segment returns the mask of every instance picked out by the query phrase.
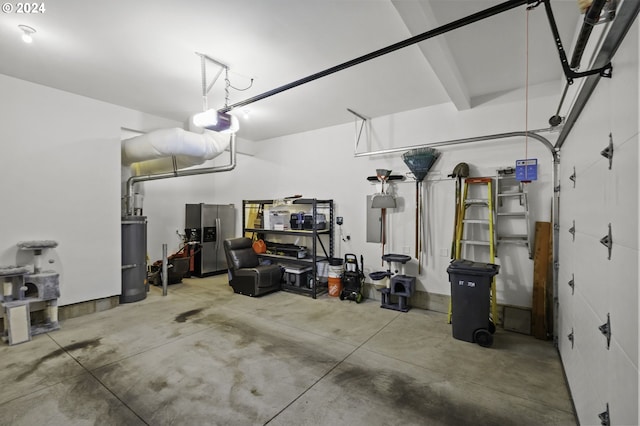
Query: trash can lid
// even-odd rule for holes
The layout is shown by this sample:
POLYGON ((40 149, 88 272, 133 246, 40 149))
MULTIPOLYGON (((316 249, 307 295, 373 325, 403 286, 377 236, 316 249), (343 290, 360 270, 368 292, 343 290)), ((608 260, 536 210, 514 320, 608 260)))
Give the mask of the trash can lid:
POLYGON ((452 261, 447 269, 447 273, 460 273, 473 275, 492 276, 497 274, 501 266, 496 264, 477 262, 473 261, 464 259, 457 259, 452 261))

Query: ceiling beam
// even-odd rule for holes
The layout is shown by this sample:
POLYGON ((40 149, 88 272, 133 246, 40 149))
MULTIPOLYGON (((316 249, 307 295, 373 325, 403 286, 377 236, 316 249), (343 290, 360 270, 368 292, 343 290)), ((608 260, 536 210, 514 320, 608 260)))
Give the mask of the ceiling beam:
MULTIPOLYGON (((471 107, 470 97, 466 85, 445 39, 441 37, 430 40, 426 43, 417 44, 419 48, 431 66, 452 102, 458 110, 465 110, 471 107)), ((430 28, 435 28, 439 26, 436 20, 429 0, 410 1, 398 0, 392 0, 392 3, 412 35, 419 34, 430 28)))

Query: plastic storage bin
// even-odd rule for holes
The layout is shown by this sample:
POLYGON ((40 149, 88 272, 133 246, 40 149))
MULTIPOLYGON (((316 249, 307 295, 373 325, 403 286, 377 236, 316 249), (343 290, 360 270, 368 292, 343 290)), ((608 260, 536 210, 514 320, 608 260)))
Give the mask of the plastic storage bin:
POLYGON ((492 278, 499 272, 499 265, 487 263, 481 263, 463 259, 453 260, 447 269, 451 286, 452 318, 451 316, 453 338, 469 342, 475 342, 482 346, 487 347, 492 346, 495 327, 490 318, 490 303, 492 278))
POLYGON ((269 221, 271 230, 288 230, 290 226, 290 212, 285 210, 273 210, 269 212, 269 221))
POLYGON ((310 280, 312 277, 312 272, 313 268, 310 266, 286 266, 284 274, 284 282, 288 285, 297 287, 301 287, 310 288, 310 280))

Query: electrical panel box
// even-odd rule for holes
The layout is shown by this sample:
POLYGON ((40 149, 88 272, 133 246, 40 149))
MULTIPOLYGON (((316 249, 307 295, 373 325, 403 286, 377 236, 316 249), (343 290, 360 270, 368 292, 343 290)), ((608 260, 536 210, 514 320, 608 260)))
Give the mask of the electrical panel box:
POLYGON ((537 180, 537 169, 538 165, 537 163, 537 159, 525 159, 521 160, 516 160, 516 179, 519 181, 525 182, 537 180))

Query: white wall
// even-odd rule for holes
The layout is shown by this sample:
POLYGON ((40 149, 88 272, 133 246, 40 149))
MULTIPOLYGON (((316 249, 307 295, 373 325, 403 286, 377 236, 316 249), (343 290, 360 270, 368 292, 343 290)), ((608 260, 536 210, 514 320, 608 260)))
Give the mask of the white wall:
POLYGON ((611 424, 638 425, 638 345, 639 317, 638 312, 639 290, 638 262, 640 258, 638 219, 639 108, 638 25, 637 20, 613 59, 613 78, 601 80, 562 149, 559 254, 559 347, 580 423, 585 424, 600 424, 598 416, 609 405, 611 424), (610 261, 606 248, 599 240, 607 234, 608 223, 612 224, 613 247, 610 261), (600 153, 608 144, 610 132, 613 138, 614 152, 612 167, 600 153), (597 327, 606 323, 608 313, 611 320, 611 346, 607 349, 606 338, 597 327), (576 177, 575 188, 569 178, 575 168, 576 177), (568 231, 575 221, 575 241, 568 231), (573 293, 568 283, 573 277, 575 285, 573 293), (573 331, 574 345, 567 336, 573 331))
POLYGON ((59 242, 58 247, 45 253, 44 267, 60 272, 61 305, 121 294, 120 223, 120 127, 147 131, 155 128, 178 125, 174 122, 149 116, 142 113, 9 77, 0 74, 0 133, 2 140, 0 162, 0 194, 3 201, 0 216, 0 265, 6 266, 30 262, 31 258, 16 248, 18 241, 50 239, 59 242))
MULTIPOLYGON (((234 203, 237 207, 237 236, 241 234, 240 211, 243 199, 270 199, 299 194, 309 197, 334 199, 336 205, 336 216, 344 216, 343 234, 351 237, 350 241, 337 244, 337 256, 352 253, 364 256, 366 273, 381 269, 381 244, 366 243, 365 213, 366 196, 378 191, 366 178, 375 174, 376 168, 392 169, 394 174, 406 174, 408 170, 399 153, 382 156, 354 158, 355 124, 348 124, 269 140, 256 143, 255 157, 239 156, 237 168, 233 172, 204 176, 188 177, 145 183, 145 213, 149 218, 149 250, 152 260, 160 259, 162 242, 167 242, 174 251, 180 243, 175 231, 184 228, 184 203, 234 203)), ((493 175, 497 167, 514 166, 517 159, 525 158, 525 143, 522 137, 459 147, 442 148, 440 157, 424 185, 426 232, 423 247, 422 269, 418 277, 418 290, 449 295, 447 268, 452 237, 454 210, 454 181, 446 177, 457 163, 463 161, 470 164, 473 175, 493 175)), ((401 113, 372 120, 370 143, 363 137, 358 151, 383 149, 498 133, 524 130, 524 92, 518 91, 489 99, 467 111, 457 112, 450 104, 401 113)), ((532 264, 525 249, 512 247, 501 251, 502 255, 498 262, 503 264, 498 283, 498 301, 519 306, 531 306, 532 264)), ((415 181, 408 179, 394 188, 399 198, 399 208, 389 211, 389 243, 385 252, 414 254, 415 181)), ((530 139, 527 145, 529 158, 539 158, 539 181, 531 184, 533 220, 550 221, 551 185, 551 153, 537 141, 530 139)), ((548 127, 547 121, 557 107, 559 85, 546 85, 530 88, 529 129, 548 127)), ((417 275, 417 262, 415 258, 407 268, 407 273, 417 275)), ((556 134, 545 134, 553 142, 556 134)), ((224 154, 219 161, 227 161, 224 154)))

